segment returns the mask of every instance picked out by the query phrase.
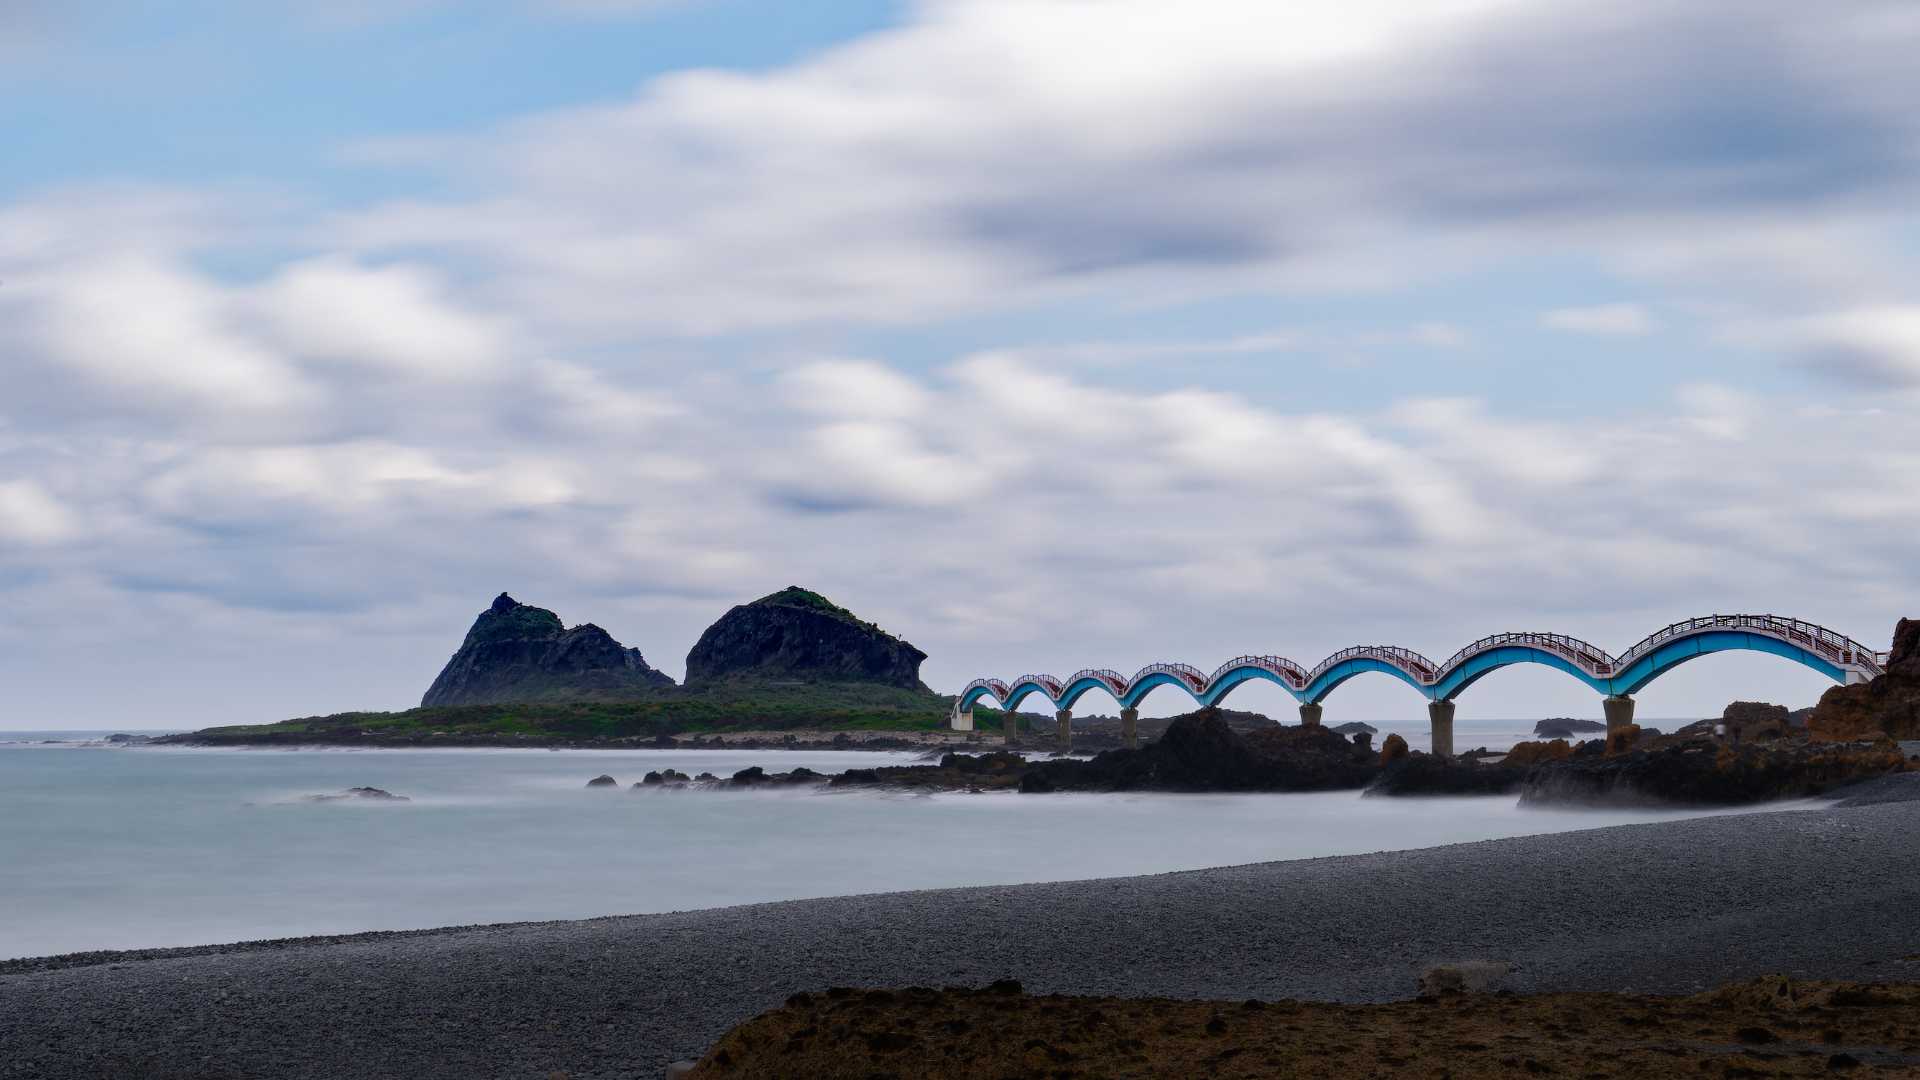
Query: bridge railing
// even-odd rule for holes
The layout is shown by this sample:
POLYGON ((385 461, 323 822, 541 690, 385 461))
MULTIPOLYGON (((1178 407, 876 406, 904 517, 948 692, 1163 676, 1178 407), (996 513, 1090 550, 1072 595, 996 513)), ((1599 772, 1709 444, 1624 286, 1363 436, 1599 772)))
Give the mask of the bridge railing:
POLYGON ((1206 675, 1193 665, 1177 662, 1158 662, 1144 666, 1127 684, 1129 688, 1139 683, 1144 677, 1154 674, 1165 674, 1172 675, 1180 679, 1196 691, 1203 689, 1206 684, 1206 675))
POLYGON ((1093 678, 1116 690, 1124 689, 1127 680, 1117 672, 1111 669, 1093 669, 1089 668, 1079 670, 1065 680, 1062 686, 1070 686, 1085 678, 1093 678))
POLYGON ((1240 667, 1258 667, 1279 675, 1291 686, 1296 689, 1302 688, 1306 683, 1305 671, 1291 659, 1275 655, 1258 655, 1246 654, 1234 658, 1222 664, 1206 677, 1205 684, 1210 687, 1227 672, 1240 667))
POLYGON ((1438 671, 1433 662, 1421 654, 1410 649, 1390 646, 1354 646, 1340 651, 1328 657, 1308 673, 1307 682, 1311 683, 1333 668, 1349 660, 1363 658, 1378 659, 1393 663, 1415 675, 1420 681, 1429 683, 1437 680, 1438 671))
POLYGON ((1623 668, 1674 638, 1712 629, 1757 631, 1798 645, 1836 664, 1884 671, 1885 662, 1878 651, 1825 627, 1802 620, 1770 615, 1746 615, 1742 614, 1699 617, 1672 624, 1649 636, 1620 657, 1619 666, 1623 668))
POLYGON ((1036 673, 1030 673, 1008 682, 1009 691, 1025 683, 1031 682, 1039 686, 1050 695, 1057 697, 1062 688, 1061 683, 1053 675, 1036 673))
POLYGON ((1438 668, 1443 672, 1453 670, 1456 666, 1473 655, 1495 648, 1514 645, 1526 645, 1545 649, 1573 661, 1592 674, 1600 676, 1611 674, 1617 661, 1610 654, 1586 641, 1568 635, 1537 632, 1512 632, 1487 636, 1459 650, 1438 668))

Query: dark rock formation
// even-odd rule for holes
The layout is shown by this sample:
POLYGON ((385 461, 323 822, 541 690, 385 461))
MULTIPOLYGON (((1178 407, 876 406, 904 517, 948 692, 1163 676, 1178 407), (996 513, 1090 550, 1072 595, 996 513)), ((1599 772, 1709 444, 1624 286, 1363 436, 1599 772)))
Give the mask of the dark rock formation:
POLYGON ((407 802, 411 801, 408 797, 396 795, 385 790, 371 787, 355 787, 336 794, 322 794, 307 796, 306 800, 312 802, 327 802, 351 800, 398 802, 407 802))
POLYGON ((1332 726, 1330 730, 1342 735, 1350 736, 1363 733, 1369 736, 1377 734, 1377 729, 1371 725, 1361 722, 1350 722, 1332 726))
POLYGON ((1203 791, 1309 791, 1364 787, 1376 770, 1371 754, 1325 727, 1279 726, 1245 735, 1235 732, 1216 709, 1204 709, 1175 719, 1157 741, 1138 750, 1107 751, 1087 761, 1059 759, 1030 764, 1021 780, 1021 791, 1110 791, 1133 790, 1203 791))
POLYGON ((610 775, 603 774, 594 778, 587 782, 586 787, 591 788, 616 787, 618 782, 610 775))
POLYGON ((1383 767, 1410 754, 1410 748, 1405 739, 1397 733, 1390 734, 1383 742, 1379 757, 1379 762, 1383 767))
POLYGON ((927 654, 811 591, 791 587, 748 604, 734 607, 704 632, 687 657, 687 684, 691 686, 732 679, 878 683, 920 690, 919 666, 927 654))
POLYGON ((828 776, 805 767, 799 767, 784 773, 766 773, 763 767, 754 766, 735 772, 728 782, 729 787, 751 787, 765 785, 785 785, 818 784, 828 781, 828 776))
POLYGON ((1760 702, 1736 701, 1727 706, 1719 723, 1724 725, 1729 735, 1739 741, 1748 741, 1789 737, 1795 732, 1790 711, 1784 706, 1760 702))
POLYGON ((1537 722, 1534 729, 1535 735, 1542 739, 1571 739, 1578 733, 1603 732, 1606 726, 1603 722, 1569 718, 1551 718, 1537 722))
POLYGON ((1540 765, 1528 772, 1521 793, 1521 803, 1668 803, 1702 805, 1735 805, 1818 795, 1857 781, 1901 771, 1908 762, 1889 741, 1875 744, 1827 744, 1787 743, 1738 746, 1708 742, 1670 742, 1666 745, 1606 755, 1589 755, 1585 745, 1568 760, 1540 765))
POLYGON ((1574 748, 1566 739, 1556 739, 1549 741, 1522 742, 1514 745, 1501 760, 1499 764, 1511 770, 1519 769, 1547 762, 1566 760, 1573 756, 1574 748))
POLYGON ((638 649, 626 648, 593 623, 566 629, 554 612, 518 603, 504 592, 476 620, 462 644, 422 698, 422 707, 542 700, 642 698, 655 688, 674 685, 669 677, 649 666, 638 649))
POLYGON ((1886 736, 1899 740, 1920 739, 1920 620, 1900 619, 1896 627, 1887 673, 1865 684, 1830 688, 1806 720, 1808 734, 1818 740, 1848 740, 1886 736))
POLYGON ((1425 753, 1409 753, 1390 760, 1363 794, 1375 796, 1480 795, 1507 794, 1519 789, 1527 773, 1522 769, 1485 764, 1469 759, 1450 759, 1425 753))

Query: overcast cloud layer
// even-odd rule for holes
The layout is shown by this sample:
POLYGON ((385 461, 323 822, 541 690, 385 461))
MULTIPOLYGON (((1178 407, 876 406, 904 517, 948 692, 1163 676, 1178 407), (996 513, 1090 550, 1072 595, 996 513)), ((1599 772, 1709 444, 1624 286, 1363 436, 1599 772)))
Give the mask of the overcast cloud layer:
MULTIPOLYGON (((0 727, 160 727, 410 704, 496 590, 602 624, 673 674, 700 629, 727 606, 793 582, 816 587, 928 650, 927 681, 949 691, 973 676, 1279 651, 1307 663, 1356 641, 1404 644, 1437 655, 1498 629, 1561 629, 1619 651, 1667 621, 1717 611, 1775 609, 1876 641, 1918 606, 1920 301, 1913 195, 1920 176, 1920 11, 1908 3, 1653 3, 1361 2, 1273 5, 938 0, 891 26, 767 72, 686 71, 648 81, 628 98, 500 119, 483 129, 349 140, 327 151, 348 172, 409 178, 401 196, 223 175, 161 181, 127 169, 38 188, 0 206, 0 658, 10 691, 0 727), (1209 304, 1285 312, 1255 332, 1204 329, 1209 304), (1111 332, 1141 314, 1197 312, 1180 338, 1111 332), (1599 366, 1612 382, 1605 394, 1551 392, 1599 366), (1513 299, 1545 276, 1562 302, 1513 299), (1321 303, 1344 313, 1337 328, 1302 315, 1321 303)), ((1812 699, 1820 679, 1769 660, 1716 658, 1647 691, 1652 716, 1715 710, 1733 695, 1812 699)), ((1489 679, 1461 708, 1514 716, 1598 708, 1571 680, 1538 671, 1489 679)), ((1367 719, 1419 707, 1403 688, 1361 681, 1329 706, 1367 719)))

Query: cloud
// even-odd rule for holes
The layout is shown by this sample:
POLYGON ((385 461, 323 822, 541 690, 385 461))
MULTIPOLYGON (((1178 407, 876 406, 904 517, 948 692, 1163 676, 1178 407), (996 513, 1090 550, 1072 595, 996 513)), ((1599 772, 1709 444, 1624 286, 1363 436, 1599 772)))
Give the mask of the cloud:
POLYGON ((74 536, 80 531, 75 514, 31 479, 0 483, 0 543, 8 542, 27 545, 46 545, 58 543, 74 536))
POLYGON ((1798 354, 1808 367, 1842 378, 1875 387, 1902 388, 1920 386, 1920 305, 1888 305, 1840 311, 1802 319, 1774 327, 1770 335, 1798 354))
POLYGON ((249 298, 254 311, 285 351, 321 360, 359 365, 369 370, 434 380, 462 380, 496 373, 510 347, 500 321, 459 309, 431 271, 411 266, 362 267, 338 257, 320 257, 285 266, 249 298))
POLYGON ((1554 309, 1542 314, 1541 323, 1548 328, 1582 334, 1605 336, 1642 336, 1655 329, 1655 321, 1643 306, 1629 302, 1582 307, 1571 307, 1554 309))
POLYGON ((392 140, 365 153, 458 171, 470 201, 399 201, 348 217, 344 232, 367 251, 433 248, 492 267, 492 288, 557 327, 596 334, 666 325, 697 334, 816 321, 895 321, 1110 292, 1192 295, 1270 287, 1312 292, 1419 279, 1552 246, 1626 269, 1660 261, 1678 233, 1713 243, 1769 216, 1817 205, 1848 220, 1899 217, 1914 177, 1919 125, 1903 104, 1920 86, 1905 58, 1920 41, 1920 17, 1903 4, 1865 2, 1812 22, 1785 4, 1405 4, 1175 5, 1119 0, 1052 6, 942 0, 904 26, 767 73, 686 72, 658 80, 629 102, 548 113, 472 138, 392 140))

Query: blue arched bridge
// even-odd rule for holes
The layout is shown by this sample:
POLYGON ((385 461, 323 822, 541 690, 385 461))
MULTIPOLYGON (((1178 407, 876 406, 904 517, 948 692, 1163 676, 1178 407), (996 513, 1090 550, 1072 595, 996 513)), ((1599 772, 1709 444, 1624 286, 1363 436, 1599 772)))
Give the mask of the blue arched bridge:
POLYGON ((1733 650, 1771 653, 1800 663, 1840 683, 1864 682, 1884 672, 1888 655, 1814 623, 1773 615, 1713 615, 1673 624, 1647 637, 1619 657, 1578 638, 1553 633, 1508 633, 1482 638, 1439 664, 1410 649, 1387 646, 1357 646, 1336 652, 1309 670, 1283 656, 1238 656, 1208 674, 1186 663, 1150 663, 1129 678, 1109 669, 1084 669, 1065 679, 1034 673, 1008 682, 983 677, 968 684, 957 698, 951 724, 957 730, 973 730, 973 705, 988 698, 1006 710, 1008 741, 1014 739, 1013 712, 1025 698, 1038 693, 1054 706, 1061 746, 1071 745, 1071 710, 1082 696, 1097 689, 1120 704, 1124 741, 1133 746, 1139 703, 1159 686, 1175 686, 1203 706, 1218 706, 1238 687, 1255 679, 1275 683, 1298 699, 1303 724, 1319 724, 1325 697, 1354 676, 1375 671, 1400 679, 1428 699, 1435 754, 1451 754, 1454 699, 1488 673, 1517 663, 1540 664, 1560 670, 1605 695, 1604 710, 1610 730, 1632 723, 1634 694, 1664 673, 1698 656, 1733 650))

